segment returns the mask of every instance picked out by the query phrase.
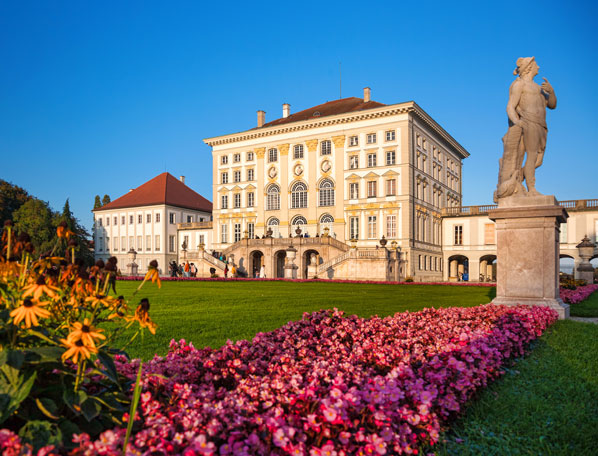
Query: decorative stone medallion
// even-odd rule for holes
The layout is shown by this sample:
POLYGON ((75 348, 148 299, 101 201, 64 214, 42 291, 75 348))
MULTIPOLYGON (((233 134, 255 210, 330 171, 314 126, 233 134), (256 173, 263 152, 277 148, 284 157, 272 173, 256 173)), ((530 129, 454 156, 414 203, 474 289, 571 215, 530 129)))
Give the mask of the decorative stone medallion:
POLYGON ((273 179, 277 176, 277 171, 275 167, 270 167, 268 171, 268 176, 273 179))
POLYGON ((299 176, 303 174, 304 170, 304 168, 302 164, 297 164, 294 168, 294 174, 297 176, 299 176))
POLYGON ((332 166, 329 160, 324 160, 321 165, 321 170, 325 173, 329 172, 331 170, 332 166))

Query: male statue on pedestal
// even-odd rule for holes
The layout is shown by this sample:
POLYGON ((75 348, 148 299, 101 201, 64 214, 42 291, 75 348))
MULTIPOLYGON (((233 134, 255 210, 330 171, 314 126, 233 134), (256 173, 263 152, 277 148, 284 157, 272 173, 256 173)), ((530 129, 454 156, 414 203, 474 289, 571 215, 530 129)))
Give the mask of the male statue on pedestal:
POLYGON ((503 139, 504 150, 502 159, 500 160, 498 185, 494 197, 495 203, 500 198, 511 196, 535 196, 540 194, 535 187, 535 169, 542 164, 546 143, 547 132, 546 119, 546 107, 552 109, 556 108, 557 101, 553 88, 545 77, 541 87, 532 80, 538 73, 539 68, 533 56, 517 59, 517 67, 514 72, 517 77, 510 87, 507 108, 509 123, 509 128, 503 139), (525 179, 528 189, 522 185, 525 179))

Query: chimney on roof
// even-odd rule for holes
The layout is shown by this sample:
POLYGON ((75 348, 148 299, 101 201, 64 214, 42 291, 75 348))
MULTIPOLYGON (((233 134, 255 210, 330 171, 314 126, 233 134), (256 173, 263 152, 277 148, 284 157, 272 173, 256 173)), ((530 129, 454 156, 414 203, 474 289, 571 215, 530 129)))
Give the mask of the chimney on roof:
POLYGON ((258 110, 257 113, 257 124, 258 128, 263 126, 265 123, 265 111, 261 110, 258 110))
POLYGON ((367 88, 364 88, 364 94, 363 99, 364 103, 371 101, 371 90, 369 87, 365 87, 367 88))
POLYGON ((289 117, 290 113, 290 104, 286 103, 284 103, 283 106, 283 118, 285 118, 289 117))
POLYGON ((185 184, 185 176, 182 176, 182 174, 179 178, 180 181, 184 184, 185 184))

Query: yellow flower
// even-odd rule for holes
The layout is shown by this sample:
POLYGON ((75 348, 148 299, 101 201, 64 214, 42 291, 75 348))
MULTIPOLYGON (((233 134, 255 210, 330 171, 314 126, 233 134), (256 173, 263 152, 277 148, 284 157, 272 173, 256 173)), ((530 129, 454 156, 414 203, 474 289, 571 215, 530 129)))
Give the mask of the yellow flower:
POLYGON ((68 348, 62 355, 62 360, 64 361, 71 358, 74 363, 78 363, 79 357, 86 359, 90 359, 91 353, 97 353, 98 349, 94 346, 86 346, 82 339, 72 340, 68 339, 62 339, 60 340, 63 345, 68 348))
POLYGON ((146 274, 144 280, 148 280, 151 279, 152 283, 157 282, 158 287, 161 288, 161 283, 158 268, 158 263, 156 260, 152 260, 149 264, 147 273, 146 274))
POLYGON ((66 223, 67 222, 61 222, 57 228, 57 236, 60 238, 65 238, 67 239, 74 234, 68 227, 66 223))
POLYGON ((46 284, 45 277, 43 276, 39 276, 35 283, 33 283, 24 288, 23 298, 24 297, 32 296, 36 300, 40 298, 43 293, 52 298, 56 297, 56 291, 59 291, 56 287, 46 284))
POLYGON ((79 322, 75 322, 73 325, 73 331, 67 336, 67 340, 75 341, 79 339, 82 341, 85 346, 95 347, 95 343, 94 339, 107 339, 102 333, 103 329, 94 328, 86 317, 83 323, 79 322))
POLYGON ((107 307, 111 307, 114 303, 115 299, 112 297, 107 295, 97 294, 96 295, 90 296, 85 299, 86 302, 90 302, 93 307, 97 306, 95 305, 101 304, 107 307))
POLYGON ((9 315, 14 318, 13 323, 14 325, 18 325, 22 320, 25 320, 25 324, 27 328, 38 325, 38 317, 43 318, 47 318, 50 316, 50 312, 42 307, 50 303, 48 302, 41 302, 36 299, 25 298, 22 303, 21 306, 13 310, 9 315))
POLYGON ((150 319, 149 314, 149 299, 145 298, 141 300, 141 301, 135 312, 135 316, 134 319, 138 321, 141 327, 147 327, 150 332, 155 335, 157 325, 150 319))

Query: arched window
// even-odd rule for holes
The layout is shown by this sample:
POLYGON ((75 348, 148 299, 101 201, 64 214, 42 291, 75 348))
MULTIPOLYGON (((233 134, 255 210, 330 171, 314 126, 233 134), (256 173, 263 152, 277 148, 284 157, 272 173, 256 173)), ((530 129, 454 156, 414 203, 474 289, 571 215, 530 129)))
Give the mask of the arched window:
POLYGON ((293 218, 291 223, 293 226, 296 225, 305 225, 307 224, 307 220, 302 216, 297 216, 293 218))
POLYGON ((319 190, 319 206, 334 206, 335 193, 334 186, 333 182, 329 179, 325 179, 320 183, 319 190))
POLYGON ((328 223, 332 223, 334 222, 334 218, 329 214, 325 214, 321 217, 320 222, 322 224, 328 223))
POLYGON ((307 208, 307 187, 305 183, 301 182, 298 182, 293 185, 291 192, 291 208, 307 208))
POLYGON ((277 238, 279 237, 279 227, 280 223, 279 219, 275 217, 270 217, 272 218, 268 219, 266 224, 268 228, 272 230, 272 237, 277 238))
POLYGON ((331 236, 335 235, 334 234, 333 226, 334 218, 329 214, 325 214, 320 217, 319 230, 319 231, 321 235, 327 234, 331 236))
POLYGON ((275 184, 273 184, 268 187, 267 191, 267 195, 266 210, 280 210, 280 188, 275 184))

